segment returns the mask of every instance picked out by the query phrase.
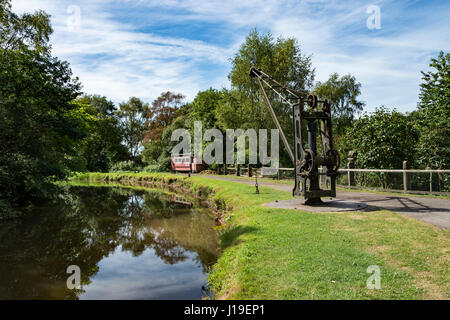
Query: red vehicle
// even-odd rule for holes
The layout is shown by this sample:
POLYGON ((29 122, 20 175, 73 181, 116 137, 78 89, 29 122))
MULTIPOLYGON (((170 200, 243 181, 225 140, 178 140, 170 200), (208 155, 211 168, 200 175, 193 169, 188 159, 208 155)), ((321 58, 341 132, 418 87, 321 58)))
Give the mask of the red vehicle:
POLYGON ((193 157, 193 156, 189 154, 184 154, 186 155, 172 156, 171 161, 172 170, 179 172, 199 172, 205 169, 206 167, 197 157, 193 157))

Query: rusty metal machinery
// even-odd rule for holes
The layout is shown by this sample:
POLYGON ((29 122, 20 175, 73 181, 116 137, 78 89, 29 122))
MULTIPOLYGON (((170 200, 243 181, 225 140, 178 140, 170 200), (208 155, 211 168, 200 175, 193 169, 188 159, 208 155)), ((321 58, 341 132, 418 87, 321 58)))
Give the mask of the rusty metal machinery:
POLYGON ((340 163, 340 156, 333 146, 330 103, 326 100, 319 100, 317 96, 304 91, 298 91, 283 85, 259 69, 252 67, 250 71, 250 76, 256 78, 275 124, 280 133, 281 138, 294 166, 295 185, 293 191, 293 196, 303 196, 306 205, 314 205, 322 203, 320 197, 336 197, 336 180, 340 163), (292 108, 294 140, 294 152, 291 148, 282 129, 266 91, 270 90, 277 94, 280 99, 292 108), (319 176, 325 176, 330 179, 330 189, 320 189, 319 176), (319 135, 322 142, 321 151, 317 147, 317 139, 319 135), (306 137, 303 132, 307 132, 306 137), (319 167, 323 168, 320 172, 319 167))

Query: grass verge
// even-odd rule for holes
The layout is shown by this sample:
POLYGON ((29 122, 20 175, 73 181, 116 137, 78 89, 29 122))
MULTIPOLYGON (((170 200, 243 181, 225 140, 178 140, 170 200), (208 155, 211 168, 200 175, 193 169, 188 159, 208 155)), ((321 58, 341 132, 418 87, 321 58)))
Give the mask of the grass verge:
POLYGON ((189 177, 169 174, 115 173, 105 174, 93 173, 78 176, 77 179, 88 181, 132 181, 175 186, 187 189, 198 197, 211 202, 224 216, 224 224, 217 229, 220 235, 222 254, 209 276, 209 283, 216 298, 223 299, 450 299, 449 257, 450 245, 450 232, 438 229, 425 223, 388 211, 325 213, 312 213, 263 207, 266 202, 291 198, 290 193, 260 186, 260 194, 256 195, 252 186, 236 182, 209 179, 201 176, 189 177), (379 266, 381 271, 381 290, 368 289, 366 283, 371 274, 367 273, 367 268, 373 265, 379 266))

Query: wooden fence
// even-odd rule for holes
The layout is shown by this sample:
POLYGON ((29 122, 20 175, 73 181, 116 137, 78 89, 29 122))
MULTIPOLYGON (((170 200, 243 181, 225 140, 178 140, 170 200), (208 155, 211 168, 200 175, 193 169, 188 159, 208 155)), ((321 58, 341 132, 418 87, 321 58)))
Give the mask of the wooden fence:
MULTIPOLYGON (((339 174, 343 175, 347 175, 347 185, 339 185, 352 188, 356 188, 355 177, 355 173, 401 173, 403 176, 403 190, 388 189, 388 190, 408 192, 406 191, 412 191, 420 193, 450 194, 449 192, 437 192, 437 190, 433 190, 433 174, 450 174, 450 170, 444 169, 445 170, 433 169, 407 169, 407 162, 405 161, 402 169, 363 169, 351 168, 351 164, 346 168, 339 169, 339 174), (429 173, 429 190, 425 191, 421 190, 411 190, 411 175, 418 173, 429 173)), ((249 166, 239 166, 235 167, 224 167, 225 172, 220 172, 223 174, 227 174, 232 173, 236 175, 243 175, 252 176, 256 173, 258 177, 263 177, 261 169, 262 168, 249 170, 249 166)), ((276 179, 283 179, 283 172, 289 172, 293 175, 294 168, 278 168, 276 176, 272 175, 270 176, 276 179)))

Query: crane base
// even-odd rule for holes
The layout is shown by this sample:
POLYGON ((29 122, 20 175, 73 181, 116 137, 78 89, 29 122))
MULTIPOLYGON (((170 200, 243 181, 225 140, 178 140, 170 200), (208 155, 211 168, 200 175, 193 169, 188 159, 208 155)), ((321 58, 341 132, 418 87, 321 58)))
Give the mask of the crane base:
POLYGON ((294 209, 302 211, 317 212, 337 212, 354 211, 361 210, 367 208, 367 204, 357 201, 338 199, 328 200, 322 201, 322 204, 310 205, 305 205, 305 201, 297 198, 298 199, 281 200, 268 203, 265 204, 266 207, 285 209, 294 209))
POLYGON ((324 203, 321 199, 320 197, 316 198, 311 198, 307 199, 304 203, 304 205, 309 206, 319 206, 324 204, 324 203))

